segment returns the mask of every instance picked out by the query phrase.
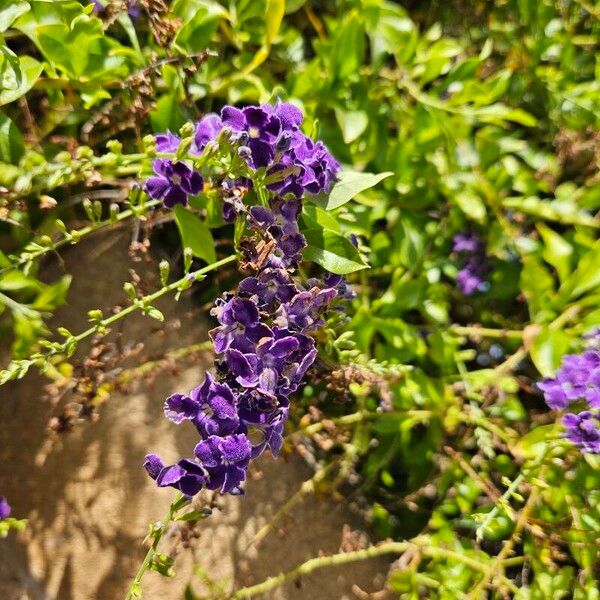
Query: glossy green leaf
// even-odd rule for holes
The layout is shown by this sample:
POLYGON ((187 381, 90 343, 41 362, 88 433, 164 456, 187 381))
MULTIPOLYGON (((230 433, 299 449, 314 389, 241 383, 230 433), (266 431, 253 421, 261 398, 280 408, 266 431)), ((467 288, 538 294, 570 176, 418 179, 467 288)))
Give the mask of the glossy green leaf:
POLYGON ((30 6, 28 2, 24 0, 0 0, 0 32, 3 32, 11 26, 18 17, 30 10, 30 6))
POLYGON ((375 186, 384 179, 392 175, 392 172, 387 172, 376 174, 353 171, 342 171, 339 175, 338 181, 333 185, 329 194, 321 194, 314 196, 308 196, 309 200, 326 210, 332 210, 338 208, 351 200, 360 193, 375 186))
POLYGON ((571 267, 571 258, 573 255, 573 247, 559 234, 542 223, 538 223, 536 226, 544 242, 545 246, 543 256, 546 261, 555 268, 561 280, 565 280, 569 274, 571 267))
POLYGON ((0 112, 0 162, 12 164, 17 164, 24 153, 24 142, 20 132, 16 125, 5 115, 0 112))
POLYGON ((530 348, 530 354, 532 361, 542 376, 547 377, 553 376, 560 365, 563 355, 569 351, 571 339, 564 331, 544 327, 536 336, 530 348))
POLYGON ((317 206, 310 204, 304 204, 302 208, 302 219, 305 225, 304 229, 310 229, 319 228, 327 229, 341 233, 341 229, 339 224, 335 217, 331 213, 324 210, 317 206))
POLYGON ((174 43, 179 47, 188 52, 199 52, 208 48, 211 37, 217 29, 219 23, 222 18, 227 16, 226 10, 217 3, 204 0, 179 0, 173 7, 175 14, 185 19, 175 38, 174 43))
POLYGON ((332 54, 332 63, 331 67, 334 75, 341 79, 345 79, 358 73, 359 68, 362 63, 365 50, 365 42, 363 25, 357 13, 353 12, 345 19, 336 33, 336 37, 333 41, 332 54))
POLYGON ((335 114, 345 143, 351 143, 360 137, 364 132, 368 125, 368 116, 366 112, 358 110, 359 111, 347 111, 337 108, 335 108, 335 114))
POLYGON ((174 210, 176 222, 180 232, 183 247, 189 247, 195 256, 202 259, 210 264, 216 261, 216 256, 214 240, 210 230, 202 220, 191 211, 180 205, 177 205, 174 210))
POLYGON ((306 260, 315 262, 331 272, 338 274, 346 274, 367 268, 367 266, 357 249, 351 244, 347 237, 337 232, 326 229, 315 228, 303 231, 308 243, 308 247, 304 249, 303 255, 306 260))
POLYGON ((25 94, 33 87, 44 66, 36 60, 28 56, 19 57, 16 63, 10 57, 11 53, 7 48, 0 56, 0 105, 4 105, 16 100, 25 94))

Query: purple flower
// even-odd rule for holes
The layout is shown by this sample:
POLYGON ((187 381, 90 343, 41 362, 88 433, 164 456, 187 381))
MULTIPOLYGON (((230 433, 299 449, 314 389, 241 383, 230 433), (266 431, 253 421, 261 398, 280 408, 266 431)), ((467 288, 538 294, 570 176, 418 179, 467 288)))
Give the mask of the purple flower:
POLYGON ((181 142, 180 137, 168 131, 165 133, 158 134, 155 136, 156 144, 156 149, 158 152, 169 153, 176 153, 181 142))
POLYGON ((138 5, 137 0, 128 0, 127 5, 128 9, 128 13, 131 19, 135 20, 139 18, 141 14, 141 10, 139 6, 138 5))
POLYGON ((587 350, 581 355, 564 355, 561 365, 554 378, 547 378, 538 383, 538 387, 542 390, 547 404, 552 408, 560 410, 565 409, 571 401, 585 400, 590 408, 600 408, 600 350, 587 350))
POLYGON ((252 457, 258 457, 268 447, 273 457, 277 457, 283 444, 283 434, 285 426, 289 416, 289 406, 280 406, 276 410, 266 413, 266 419, 258 424, 253 428, 261 437, 260 442, 252 447, 252 457))
POLYGON ((204 487, 207 481, 208 477, 207 473, 202 466, 193 460, 187 459, 183 459, 173 465, 165 466, 159 457, 154 454, 148 454, 143 465, 150 477, 155 480, 159 487, 173 487, 188 496, 194 496, 204 487))
POLYGON ((600 421, 597 414, 587 411, 583 411, 578 414, 568 413, 563 418, 563 424, 566 429, 565 437, 579 448, 584 453, 600 454, 600 421))
MULTIPOLYGON (((205 488, 235 494, 241 493, 249 462, 268 449, 275 457, 283 445, 283 434, 290 407, 289 396, 298 389, 317 355, 315 340, 308 334, 324 323, 324 315, 336 298, 351 298, 353 294, 342 277, 326 272, 323 279, 310 279, 306 289, 292 279, 306 242, 297 225, 302 207, 299 198, 306 193, 317 193, 329 187, 340 167, 321 142, 314 142, 301 133, 302 112, 293 105, 279 102, 275 106, 267 105, 243 108, 225 107, 220 116, 209 115, 196 125, 193 153, 201 153, 209 142, 219 139, 224 128, 239 155, 253 168, 266 167, 272 190, 279 190, 279 196, 271 199, 268 206, 245 207, 243 199, 252 182, 244 179, 229 180, 221 184, 224 218, 229 221, 244 213, 255 236, 245 242, 246 263, 256 271, 241 281, 237 294, 226 293, 216 300, 211 313, 219 323, 210 333, 216 355, 216 378, 208 374, 200 385, 188 394, 175 393, 165 401, 165 416, 176 424, 187 420, 194 424, 200 436, 193 459, 186 458, 166 467, 156 455, 148 455, 145 464, 146 470, 159 486, 173 486, 190 496, 205 488), (283 198, 288 192, 297 198, 283 198)), ((185 203, 192 187, 190 180, 195 174, 183 163, 156 161, 156 176, 145 184, 151 196, 185 203), (172 172, 180 164, 188 171, 172 172)), ((167 133, 157 137, 158 151, 175 152, 181 142, 177 136, 167 133)))
POLYGON ((482 246, 480 238, 475 233, 459 233, 454 236, 453 241, 453 252, 466 253, 472 254, 478 252, 482 246))
MULTIPOLYGON (((140 17, 141 12, 140 8, 137 4, 137 0, 127 0, 127 8, 129 16, 134 20, 140 17)), ((94 5, 94 9, 93 10, 94 14, 99 15, 103 13, 106 7, 100 0, 90 0, 90 3, 94 5)))
POLYGON ((236 398, 228 384, 216 382, 211 375, 207 374, 203 383, 191 392, 191 399, 199 404, 200 408, 196 418, 196 425, 199 431, 205 436, 214 435, 227 435, 235 432, 239 425, 239 418, 237 413, 236 398))
POLYGON ((213 490, 219 489, 223 494, 227 493, 238 494, 243 493, 239 486, 245 479, 246 473, 251 455, 251 445, 246 435, 240 434, 223 437, 211 436, 197 444, 194 453, 208 474, 207 488, 213 490))
POLYGON ((227 384, 216 382, 208 372, 202 384, 194 389, 189 396, 174 394, 166 399, 164 411, 166 418, 177 424, 187 420, 192 421, 202 435, 227 435, 235 432, 239 425, 235 395, 227 384))
POLYGON ((207 115, 197 123, 194 138, 195 150, 198 154, 202 153, 208 142, 216 139, 223 128, 223 124, 220 117, 214 113, 207 115))
POLYGON ((558 410, 563 410, 568 406, 569 401, 564 391, 561 383, 554 379, 547 378, 537 383, 537 387, 543 392, 546 403, 553 409, 558 410))
POLYGON ((145 185, 146 192, 153 198, 163 200, 165 206, 171 208, 178 204, 186 205, 189 197, 197 194, 203 189, 203 179, 199 173, 191 169, 183 162, 173 162, 167 159, 158 159, 153 161, 153 169, 156 175, 148 179, 145 185))
POLYGON ((0 496, 0 520, 2 520, 6 519, 10 516, 11 512, 11 508, 6 498, 2 496, 0 496))
POLYGON ((336 181, 340 166, 322 142, 314 142, 300 131, 293 131, 286 142, 289 147, 282 155, 279 161, 268 170, 268 175, 272 176, 285 169, 289 172, 288 176, 270 184, 268 188, 282 195, 292 194, 298 198, 302 197, 305 193, 316 194, 329 191, 332 184, 336 181))
POLYGON ((323 191, 327 192, 335 180, 340 169, 340 165, 329 152, 325 145, 320 141, 314 142, 305 135, 299 133, 294 136, 294 140, 292 144, 294 158, 301 164, 304 169, 301 181, 303 189, 312 194, 317 194, 323 191))
POLYGON ((484 291, 486 286, 485 276, 488 271, 487 265, 478 257, 474 257, 466 263, 464 267, 457 273, 457 285, 460 292, 465 295, 471 295, 478 291, 484 291))
POLYGON ((465 295, 471 295, 478 291, 480 292, 485 291, 488 286, 486 277, 489 272, 490 268, 486 260, 485 248, 479 237, 476 234, 470 233, 464 234, 455 234, 453 241, 453 251, 465 255, 462 267, 459 271, 456 278, 458 290, 465 295))
POLYGON ((275 322, 278 327, 307 331, 314 330, 323 324, 321 316, 325 309, 337 296, 337 291, 333 288, 319 288, 315 287, 308 291, 304 291, 299 293, 289 302, 282 304, 277 311, 275 322))
POLYGON ((269 308, 275 304, 279 304, 283 302, 289 302, 297 292, 297 288, 292 281, 288 272, 285 269, 267 268, 259 272, 256 276, 248 277, 241 281, 239 285, 239 289, 240 293, 247 294, 255 297, 259 305, 264 308, 269 308))
POLYGON ((333 288, 336 292, 336 297, 339 299, 351 300, 356 297, 356 293, 347 282, 346 278, 341 275, 328 272, 326 272, 322 280, 316 278, 312 278, 307 281, 307 286, 310 288, 333 288))
POLYGON ((259 106, 248 106, 241 110, 231 106, 225 106, 221 112, 221 118, 223 125, 230 127, 235 132, 245 132, 248 138, 247 145, 251 152, 250 165, 256 169, 268 166, 274 157, 277 139, 281 131, 281 121, 272 111, 259 106))
POLYGON ((260 339, 271 335, 270 329, 259 321, 259 313, 258 308, 252 300, 247 298, 234 297, 223 305, 212 310, 212 314, 216 316, 221 326, 211 330, 209 334, 213 342, 216 353, 222 353, 231 348, 244 352, 249 352, 253 351, 260 339))
POLYGON ((245 388, 251 388, 256 387, 261 393, 275 397, 279 381, 287 360, 299 347, 299 342, 294 336, 290 335, 278 339, 274 337, 270 338, 263 338, 257 346, 255 352, 245 354, 235 349, 230 349, 226 355, 226 363, 238 382, 245 388))

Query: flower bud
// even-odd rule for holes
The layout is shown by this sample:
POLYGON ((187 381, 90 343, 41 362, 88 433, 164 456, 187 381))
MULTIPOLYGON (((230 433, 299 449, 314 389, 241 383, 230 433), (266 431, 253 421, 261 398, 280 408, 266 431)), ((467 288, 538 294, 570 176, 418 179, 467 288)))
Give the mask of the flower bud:
POLYGON ((160 279, 163 286, 167 285, 169 275, 170 271, 170 263, 166 260, 162 260, 159 264, 160 279))
POLYGON ((91 221, 96 221, 96 216, 94 210, 94 208, 90 199, 87 198, 83 200, 83 207, 86 213, 86 214, 91 221))
POLYGON ((142 140, 143 144, 144 152, 150 156, 156 155, 156 138, 152 135, 146 135, 142 140))
POLYGON ((195 129, 194 125, 190 122, 187 122, 180 128, 179 133, 182 138, 187 138, 185 137, 193 136, 195 129))
POLYGON ((96 323, 102 320, 103 318, 103 314, 101 310, 99 309, 95 309, 88 311, 87 316, 88 314, 88 320, 91 322, 96 323))
POLYGON ((46 195, 41 195, 39 198, 40 210, 50 210, 56 207, 57 201, 53 197, 46 195))
POLYGON ((117 155, 121 155, 122 153, 122 144, 120 141, 116 140, 110 140, 106 142, 106 147, 108 151, 113 153, 117 155))
POLYGON ((185 157, 193 142, 195 138, 191 137, 183 138, 177 149, 176 156, 179 159, 185 157))
POLYGON ((292 137, 290 131, 283 131, 279 137, 276 144, 276 152, 281 153, 286 152, 289 148, 291 144, 292 137))
POLYGON ((128 296, 131 300, 136 300, 137 296, 135 288, 131 282, 125 282, 123 286, 123 289, 128 296))
POLYGON ((249 159, 251 156, 251 151, 249 147, 247 146, 240 146, 238 149, 238 156, 241 158, 245 159, 249 159))
POLYGON ((191 266, 192 261, 193 257, 193 252, 191 248, 187 247, 184 250, 183 254, 184 258, 184 268, 186 272, 188 272, 191 266))
POLYGON ((116 203, 111 203, 109 209, 109 219, 111 224, 115 223, 119 214, 120 209, 118 204, 116 203))

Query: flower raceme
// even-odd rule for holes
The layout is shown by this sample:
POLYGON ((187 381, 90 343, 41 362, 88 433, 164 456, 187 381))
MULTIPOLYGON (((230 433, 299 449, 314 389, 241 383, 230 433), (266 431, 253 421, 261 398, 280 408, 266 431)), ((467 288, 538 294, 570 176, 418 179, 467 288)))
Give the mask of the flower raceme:
POLYGON ((542 391, 547 404, 553 409, 564 410, 573 402, 584 402, 588 409, 578 413, 567 413, 563 418, 563 424, 566 430, 565 437, 579 448, 584 453, 600 454, 600 350, 593 347, 578 355, 565 355, 559 368, 554 378, 546 378, 537 384, 542 391))
MULTIPOLYGON (((185 458, 166 467, 158 456, 149 453, 143 466, 160 487, 171 486, 192 497, 203 488, 240 495, 250 461, 268 449, 276 457, 283 443, 283 430, 289 414, 290 397, 299 387, 317 355, 316 343, 311 334, 325 323, 326 313, 337 299, 353 298, 353 294, 342 277, 327 273, 322 280, 313 277, 301 285, 296 274, 306 240, 297 226, 305 193, 328 192, 340 167, 321 142, 314 142, 301 133, 302 112, 289 103, 242 108, 224 107, 220 116, 209 115, 197 124, 191 153, 200 155, 212 141, 219 140, 225 127, 230 143, 238 144, 238 155, 243 157, 252 173, 261 168, 267 173, 285 169, 285 175, 267 189, 271 197, 267 205, 247 208, 240 199, 226 207, 231 220, 242 215, 254 238, 245 250, 248 264, 253 265, 254 272, 241 281, 236 294, 226 293, 216 301, 211 313, 219 325, 209 332, 216 357, 216 375, 206 374, 202 383, 188 394, 176 393, 167 398, 164 408, 166 418, 177 424, 188 421, 194 425, 200 437, 192 458, 185 458), (269 248, 266 254, 258 251, 258 247, 269 248)), ((168 161, 172 170, 180 163, 158 158, 154 166, 156 175, 145 184, 148 194, 163 198, 167 206, 181 201, 191 178, 173 179, 162 160, 168 161)), ((180 142, 178 137, 168 133, 156 137, 159 152, 175 152, 180 142)), ((239 184, 251 188, 254 182, 244 180, 239 184)))
POLYGON ((239 495, 250 458, 257 458, 267 447, 275 457, 281 448, 285 423, 289 412, 289 396, 297 390, 317 354, 314 340, 309 334, 322 324, 324 313, 338 295, 338 289, 325 286, 300 287, 293 279, 290 270, 295 267, 294 256, 280 249, 280 256, 273 255, 257 273, 243 280, 236 295, 226 295, 219 299, 211 312, 220 324, 210 332, 217 360, 217 379, 207 372, 203 382, 188 394, 175 393, 165 401, 165 417, 178 424, 188 420, 196 427, 201 439, 194 452, 195 459, 184 459, 172 466, 164 466, 156 455, 148 455, 144 466, 159 486, 172 486, 190 496, 205 488, 239 495), (272 262, 287 265, 273 268, 272 262))
MULTIPOLYGON (((300 130, 303 119, 301 110, 289 103, 278 102, 274 106, 267 104, 239 109, 232 106, 224 106, 220 115, 212 114, 206 116, 196 124, 189 156, 200 158, 210 144, 224 136, 236 149, 237 153, 245 162, 252 172, 262 170, 266 176, 275 179, 268 184, 268 189, 282 197, 290 195, 300 199, 307 193, 316 194, 328 190, 336 178, 340 166, 321 141, 313 141, 300 130)), ((186 205, 189 197, 197 194, 202 188, 203 177, 183 161, 162 158, 154 161, 153 168, 155 175, 146 182, 145 189, 152 198, 163 200, 168 208, 178 204, 186 205)), ((156 150, 161 153, 176 153, 182 140, 169 132, 156 136, 156 150)))

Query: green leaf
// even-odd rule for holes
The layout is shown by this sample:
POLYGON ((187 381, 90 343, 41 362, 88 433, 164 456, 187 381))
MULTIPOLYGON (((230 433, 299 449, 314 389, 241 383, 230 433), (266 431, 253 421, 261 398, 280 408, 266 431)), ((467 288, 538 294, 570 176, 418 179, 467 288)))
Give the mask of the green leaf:
POLYGON ((199 52, 206 49, 214 32, 216 31, 220 21, 223 17, 227 17, 227 11, 217 3, 204 0, 180 0, 173 6, 173 13, 184 18, 184 22, 179 30, 175 39, 174 43, 181 48, 189 52, 199 52))
POLYGON ((554 375, 561 362, 563 355, 568 352, 570 345, 570 338, 567 334, 560 330, 553 330, 545 326, 535 338, 530 349, 530 355, 534 364, 540 373, 545 377, 550 377, 554 375))
POLYGON ((543 254, 543 258, 551 265, 555 268, 561 281, 564 281, 569 275, 571 268, 571 258, 573 254, 573 247, 559 234, 542 223, 538 223, 536 226, 544 242, 545 248, 543 254))
POLYGON ((558 433, 558 427, 554 424, 537 427, 521 438, 515 445, 513 451, 515 455, 525 459, 540 460, 546 452, 548 442, 551 438, 555 438, 558 433))
POLYGON ((213 236, 208 228, 203 221, 192 212, 180 205, 176 205, 175 210, 175 219, 181 235, 183 247, 189 247, 195 256, 204 260, 210 264, 216 261, 216 256, 213 236))
POLYGON ((18 17, 27 12, 30 8, 29 3, 24 0, 0 0, 0 32, 6 31, 18 17))
POLYGON ((15 55, 8 48, 4 48, 2 54, 0 65, 0 105, 4 105, 14 101, 28 92, 35 83, 42 70, 43 65, 36 60, 28 56, 19 57, 17 62, 13 61, 9 54, 15 55))
POLYGON ((255 55, 253 59, 243 70, 244 74, 249 74, 264 62, 270 53, 271 46, 278 34, 285 12, 286 0, 268 0, 265 15, 265 35, 263 45, 255 55))
POLYGON ((304 204, 302 208, 302 215, 301 217, 305 225, 304 229, 322 228, 341 233, 341 228, 335 217, 330 213, 317 206, 310 204, 304 204))
POLYGON ((11 120, 4 114, 0 112, 0 161, 6 163, 13 164, 17 164, 24 153, 24 142, 19 130, 11 120))
POLYGON ((394 174, 391 172, 387 172, 376 174, 353 171, 342 171, 339 175, 339 179, 333 186, 329 194, 321 194, 307 197, 310 201, 327 210, 332 210, 338 208, 351 200, 358 194, 378 184, 379 182, 394 174))
POLYGON ((481 198, 473 190, 466 189, 457 193, 454 197, 455 202, 467 217, 480 224, 484 224, 487 216, 485 205, 481 198))
POLYGON ((123 46, 112 38, 105 35, 102 21, 96 17, 80 14, 67 24, 53 21, 49 24, 37 25, 34 29, 34 40, 47 60, 52 66, 80 84, 91 81, 98 82, 124 77, 129 73, 128 63, 132 60, 139 61, 139 56, 134 49, 123 46))
POLYGON ((521 274, 521 288, 527 299, 530 314, 533 320, 541 313, 548 308, 554 289, 554 279, 542 262, 532 257, 527 257, 524 261, 523 268, 521 274))
POLYGON ((366 129, 368 125, 368 116, 366 112, 361 110, 347 111, 340 108, 335 108, 335 112, 336 118, 342 132, 343 139, 346 144, 349 144, 359 138, 366 129))
POLYGON ((307 230, 303 232, 308 242, 308 247, 304 250, 303 255, 306 260, 315 262, 331 272, 342 275, 350 273, 367 268, 367 265, 357 250, 344 235, 327 229, 316 228, 307 230))
POLYGON ((600 286, 600 241, 597 241, 580 259, 577 268, 567 278, 563 283, 560 288, 554 303, 557 308, 561 308, 565 303, 582 295, 591 292, 600 286))
POLYGON ((338 30, 336 36, 332 42, 332 63, 331 68, 334 75, 341 79, 345 79, 349 77, 358 75, 359 70, 363 62, 365 50, 365 35, 363 26, 357 12, 352 12, 348 18, 343 21, 341 26, 338 30))
POLYGON ((33 308, 42 311, 52 311, 64 302, 72 279, 71 275, 64 275, 62 278, 53 284, 47 285, 37 297, 32 305, 33 308))
POLYGON ((533 196, 525 198, 506 198, 502 203, 505 208, 512 210, 516 210, 546 220, 554 221, 566 224, 581 225, 600 228, 600 220, 579 209, 577 205, 574 201, 559 200, 548 201, 533 196))

